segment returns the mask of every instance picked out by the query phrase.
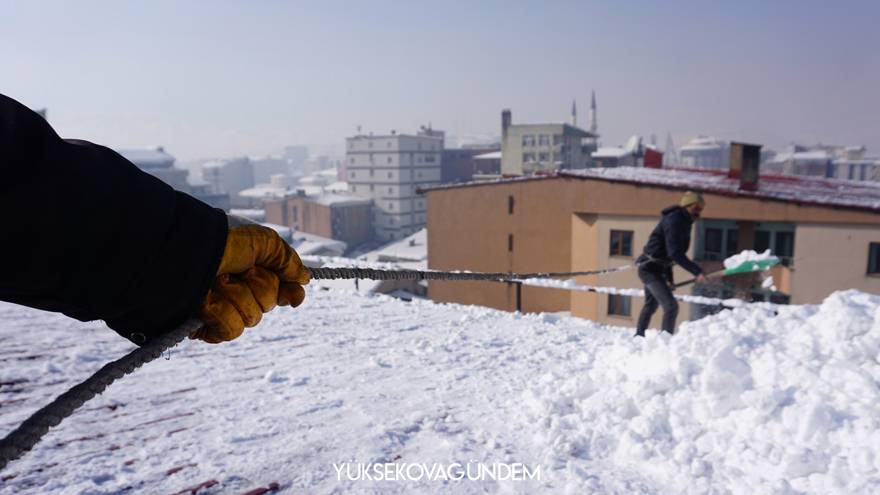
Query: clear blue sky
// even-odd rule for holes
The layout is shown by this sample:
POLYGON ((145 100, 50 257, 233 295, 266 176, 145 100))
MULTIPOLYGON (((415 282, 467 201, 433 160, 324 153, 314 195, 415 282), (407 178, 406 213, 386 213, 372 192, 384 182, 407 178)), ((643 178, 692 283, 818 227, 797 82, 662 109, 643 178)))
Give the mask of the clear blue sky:
POLYGON ((590 90, 596 89, 603 145, 622 144, 630 134, 656 135, 662 146, 669 130, 678 145, 698 132, 778 146, 792 141, 864 144, 880 155, 880 2, 782 1, 682 2, 471 2, 373 1, 369 2, 215 1, 0 1, 0 91, 33 107, 48 107, 50 121, 63 136, 81 138, 116 147, 162 144, 180 159, 274 152, 287 144, 339 144, 360 125, 369 132, 412 132, 428 121, 454 135, 499 134, 501 108, 512 108, 514 122, 567 120, 572 98, 577 99, 581 122, 586 122, 590 90))

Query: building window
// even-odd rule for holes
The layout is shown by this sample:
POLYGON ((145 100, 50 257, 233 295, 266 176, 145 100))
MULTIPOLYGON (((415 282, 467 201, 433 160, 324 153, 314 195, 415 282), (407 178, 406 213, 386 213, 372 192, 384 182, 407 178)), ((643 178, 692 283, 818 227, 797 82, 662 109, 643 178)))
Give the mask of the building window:
POLYGON ((508 201, 508 214, 513 214, 514 212, 514 198, 513 196, 509 196, 508 201))
POLYGON ((523 135, 522 138, 522 146, 534 146, 535 142, 535 137, 532 135, 523 135))
POLYGON ((560 134, 557 134, 553 135, 553 144, 555 145, 559 145, 561 144, 563 140, 562 139, 563 136, 560 134))
POLYGON ((513 252, 513 234, 509 234, 508 237, 508 250, 509 252, 513 252))
POLYGON ((393 173, 389 171, 387 174, 387 176, 390 180, 391 179, 393 174, 391 174, 393 173))
POLYGON ((373 177, 374 175, 374 170, 372 169, 370 169, 369 172, 370 177, 373 177))
POLYGON ((389 201, 388 205, 388 209, 391 210, 395 209, 392 207, 394 206, 392 202, 391 204, 389 201))
POLYGON ((624 316, 628 317, 631 316, 631 296, 627 296, 615 294, 608 294, 607 315, 624 316))
POLYGON ((719 260, 723 259, 723 230, 719 228, 705 228, 704 249, 705 259, 710 260, 719 260))
POLYGON ((785 257, 789 259, 793 257, 794 232, 778 231, 775 234, 775 249, 774 254, 785 261, 785 257))
POLYGON ((546 146, 550 144, 549 136, 547 135, 539 135, 538 138, 538 144, 541 146, 546 146))
POLYGON ((868 274, 880 274, 880 243, 873 242, 869 244, 868 274))
POLYGON ((351 188, 352 192, 356 192, 356 190, 357 190, 355 185, 352 185, 351 188))
POLYGON ((350 164, 354 164, 355 161, 354 157, 351 157, 350 160, 350 164))
POLYGON ((538 161, 543 163, 548 162, 549 162, 549 153, 545 152, 541 152, 538 157, 538 161))
POLYGON ((350 176, 353 180, 355 177, 355 172, 353 171, 350 172, 350 176))
POLYGON ((533 153, 523 153, 523 163, 531 163, 535 162, 535 154, 533 153))
POLYGON ((368 147, 371 148, 373 147, 373 143, 372 141, 368 141, 368 147))
POLYGON ((427 155, 425 158, 425 162, 428 163, 433 163, 435 162, 435 158, 434 155, 427 155))
POLYGON ((392 163, 392 157, 390 156, 388 157, 387 158, 387 163, 390 164, 392 163))
POLYGON ((610 256, 625 256, 632 257, 632 247, 633 231, 612 230, 610 234, 610 250, 609 252, 610 256))
POLYGON ((393 193, 393 188, 391 187, 388 188, 388 193, 391 194, 393 193))

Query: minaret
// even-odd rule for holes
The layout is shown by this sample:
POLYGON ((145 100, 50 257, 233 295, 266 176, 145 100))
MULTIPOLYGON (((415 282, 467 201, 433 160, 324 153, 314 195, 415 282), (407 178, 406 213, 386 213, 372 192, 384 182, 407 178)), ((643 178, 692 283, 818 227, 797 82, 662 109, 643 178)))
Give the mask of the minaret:
POLYGON ((576 127, 577 125, 577 117, 576 100, 573 99, 571 112, 572 122, 572 126, 576 127))
POLYGON ((667 138, 663 158, 663 165, 678 165, 678 160, 679 160, 677 151, 672 139, 670 132, 667 132, 667 138))
POLYGON ((595 134, 598 130, 597 117, 597 109, 595 93, 593 89, 591 97, 590 122, 590 132, 595 134))

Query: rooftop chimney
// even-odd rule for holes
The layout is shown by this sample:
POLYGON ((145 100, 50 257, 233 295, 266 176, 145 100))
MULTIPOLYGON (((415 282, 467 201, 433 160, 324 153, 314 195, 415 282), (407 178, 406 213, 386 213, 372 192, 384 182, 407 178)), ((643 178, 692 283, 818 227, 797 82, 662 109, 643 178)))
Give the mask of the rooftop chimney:
POLYGON ((502 112, 502 120, 501 124, 502 130, 502 140, 507 134, 508 129, 512 122, 512 117, 510 109, 504 109, 502 112))
POLYGON ((731 142, 730 149, 730 168, 727 177, 740 179, 740 183, 739 190, 754 191, 758 189, 761 145, 731 142))

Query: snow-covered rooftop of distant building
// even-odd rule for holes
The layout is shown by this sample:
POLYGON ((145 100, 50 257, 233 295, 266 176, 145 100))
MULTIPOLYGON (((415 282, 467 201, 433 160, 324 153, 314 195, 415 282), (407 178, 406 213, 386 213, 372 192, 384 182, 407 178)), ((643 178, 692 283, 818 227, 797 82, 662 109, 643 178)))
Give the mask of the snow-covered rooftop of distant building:
POLYGON ((427 229, 423 228, 411 235, 398 241, 386 245, 367 254, 366 258, 371 261, 390 262, 425 262, 427 259, 427 229))
POLYGON ((601 158, 619 158, 628 154, 632 152, 628 150, 620 147, 601 147, 591 154, 592 157, 601 158))
POLYGON ((349 186, 347 182, 343 182, 334 182, 323 187, 326 192, 343 194, 349 192, 349 186))
POLYGON ((291 189, 274 186, 270 184, 259 184, 254 187, 242 190, 238 193, 240 197, 259 198, 283 198, 288 194, 292 193, 291 189))
POLYGON ((810 150, 812 151, 807 151, 785 152, 776 154, 771 161, 778 162, 793 160, 816 161, 825 161, 830 159, 830 155, 827 151, 821 150, 810 150))
POLYGON ((721 140, 715 137, 707 136, 698 136, 690 141, 680 148, 682 150, 701 150, 725 148, 729 146, 729 141, 721 140))
POLYGON ((328 256, 340 256, 347 250, 347 242, 336 240, 300 231, 293 231, 291 234, 291 244, 300 256, 305 256, 309 255, 328 256))
POLYGON ((473 159, 478 160, 500 160, 502 157, 502 151, 493 151, 490 152, 474 156, 473 159))
POLYGON ((323 192, 323 193, 312 195, 307 195, 305 199, 327 206, 340 206, 363 205, 370 204, 372 199, 353 196, 340 194, 323 192))
POLYGON ((741 190, 739 179, 729 178, 726 170, 666 168, 660 169, 633 167, 614 167, 559 171, 553 174, 528 176, 425 187, 418 189, 423 192, 464 187, 483 186, 513 182, 561 178, 573 178, 589 180, 600 180, 697 191, 732 196, 750 197, 803 204, 853 208, 880 212, 880 182, 816 178, 801 176, 761 175, 756 191, 741 190))
POLYGON ((119 149, 115 151, 128 160, 136 165, 140 168, 167 168, 173 166, 175 158, 164 150, 162 147, 154 147, 150 148, 128 149, 119 149))
POLYGON ((265 209, 230 209, 229 213, 232 215, 243 217, 254 221, 261 222, 265 220, 265 209))

